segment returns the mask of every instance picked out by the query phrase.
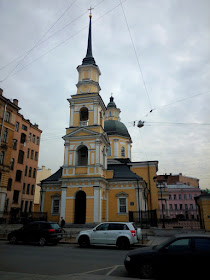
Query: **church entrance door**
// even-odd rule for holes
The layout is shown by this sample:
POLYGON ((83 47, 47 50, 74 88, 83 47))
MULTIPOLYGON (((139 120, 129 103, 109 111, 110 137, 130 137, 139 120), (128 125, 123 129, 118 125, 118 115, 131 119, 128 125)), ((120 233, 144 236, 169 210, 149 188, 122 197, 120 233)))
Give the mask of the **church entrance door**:
POLYGON ((75 204, 75 214, 74 223, 77 224, 85 224, 86 220, 86 193, 83 191, 79 191, 76 193, 75 204))

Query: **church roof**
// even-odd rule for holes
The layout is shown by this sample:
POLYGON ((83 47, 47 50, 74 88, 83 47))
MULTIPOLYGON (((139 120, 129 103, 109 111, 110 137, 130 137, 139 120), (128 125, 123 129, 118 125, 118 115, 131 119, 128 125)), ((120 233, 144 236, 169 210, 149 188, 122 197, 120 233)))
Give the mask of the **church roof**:
POLYGON ((89 29, 88 40, 87 51, 86 56, 83 60, 82 65, 93 65, 97 66, 94 58, 92 54, 92 42, 91 27, 91 17, 90 15, 89 29))
POLYGON ((115 102, 114 103, 114 99, 111 95, 110 100, 110 101, 107 106, 107 109, 112 108, 117 108, 115 102))
POLYGON ((121 164, 109 164, 107 168, 109 170, 113 170, 114 172, 113 179, 110 179, 114 181, 117 180, 138 180, 142 181, 143 179, 135 173, 131 171, 128 165, 120 163, 121 164))
POLYGON ((127 137, 131 139, 130 135, 126 127, 122 122, 114 120, 106 120, 104 123, 104 128, 105 132, 109 135, 118 135, 127 137))
POLYGON ((60 178, 61 180, 63 167, 59 167, 61 168, 58 170, 53 174, 47 178, 41 181, 41 183, 43 183, 59 181, 60 178))

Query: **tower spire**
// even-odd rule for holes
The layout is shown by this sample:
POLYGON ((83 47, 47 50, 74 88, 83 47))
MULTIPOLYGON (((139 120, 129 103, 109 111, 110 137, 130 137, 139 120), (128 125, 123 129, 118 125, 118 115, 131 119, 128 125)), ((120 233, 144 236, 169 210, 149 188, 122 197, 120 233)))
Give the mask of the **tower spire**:
POLYGON ((92 30, 91 25, 91 21, 92 15, 91 10, 94 8, 89 7, 91 8, 87 10, 90 10, 89 19, 90 17, 89 26, 88 42, 87 49, 86 57, 83 60, 82 65, 87 65, 89 64, 96 65, 95 61, 92 54, 92 39, 91 28, 92 30))

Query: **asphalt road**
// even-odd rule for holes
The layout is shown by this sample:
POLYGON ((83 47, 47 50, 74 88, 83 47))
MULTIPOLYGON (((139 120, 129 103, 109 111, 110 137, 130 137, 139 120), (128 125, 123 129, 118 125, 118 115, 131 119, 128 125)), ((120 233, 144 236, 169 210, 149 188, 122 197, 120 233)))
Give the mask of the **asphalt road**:
POLYGON ((123 265, 124 257, 128 251, 120 250, 115 247, 94 247, 85 249, 81 248, 77 245, 69 244, 59 244, 56 246, 53 245, 42 247, 35 245, 24 245, 22 244, 12 245, 5 241, 0 241, 0 271, 37 274, 48 275, 59 275, 79 273, 89 273, 97 275, 104 275, 124 277, 129 277, 123 265))

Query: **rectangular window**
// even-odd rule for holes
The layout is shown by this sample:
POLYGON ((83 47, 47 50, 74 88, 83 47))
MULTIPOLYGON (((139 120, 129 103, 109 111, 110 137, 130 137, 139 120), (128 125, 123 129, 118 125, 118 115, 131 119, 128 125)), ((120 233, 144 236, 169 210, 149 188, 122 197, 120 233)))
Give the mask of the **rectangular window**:
POLYGON ((36 142, 37 145, 39 145, 39 137, 37 137, 36 142))
POLYGON ((33 178, 37 177, 36 176, 36 169, 34 167, 33 172, 33 178))
POLYGON ((35 143, 35 135, 33 133, 32 142, 35 143))
POLYGON ((55 199, 53 200, 53 204, 52 213, 55 214, 59 214, 59 206, 60 200, 59 199, 55 199))
POLYGON ((24 144, 26 141, 26 134, 25 133, 21 133, 21 136, 20 143, 24 144))
POLYGON ((184 194, 184 200, 187 200, 187 196, 188 195, 184 194))
POLYGON ((5 122, 6 120, 6 122, 10 122, 10 114, 11 116, 10 112, 6 112, 5 122))
POLYGON ((14 158, 12 158, 10 162, 10 170, 14 170, 14 158))
POLYGON ((27 174, 28 166, 26 164, 25 169, 25 176, 27 176, 27 174))
POLYGON ((190 210, 193 210, 193 204, 190 204, 190 210))
POLYGON ((171 203, 169 206, 170 210, 173 210, 173 207, 171 203))
MULTIPOLYGON (((0 164, 3 164, 4 162, 4 158, 5 154, 4 151, 1 151, 0 154, 0 164)), ((0 174, 2 174, 1 172, 0 174)))
POLYGON ((15 131, 17 131, 18 133, 19 129, 19 122, 16 122, 15 131))
POLYGON ((38 158, 38 152, 35 152, 35 158, 34 158, 37 162, 38 158))
POLYGON ((27 189, 26 193, 29 194, 30 192, 30 184, 27 184, 27 189))
POLYGON ((22 128, 23 130, 27 131, 27 125, 26 127, 23 123, 22 128))
POLYGON ((126 198, 119 198, 119 213, 127 213, 126 208, 126 198))
POLYGON ((14 190, 13 197, 13 203, 18 203, 19 195, 19 191, 18 190, 14 190))
POLYGON ((24 213, 25 212, 27 212, 28 208, 28 201, 25 201, 24 213))
POLYGON ((182 199, 182 195, 180 193, 179 195, 179 200, 181 200, 182 199))
POLYGON ((174 194, 174 200, 176 200, 176 194, 174 194))
POLYGON ((25 183, 23 183, 23 186, 22 193, 25 194, 25 183))
POLYGON ((188 210, 188 206, 189 205, 185 204, 185 210, 188 210))
POLYGON ((23 201, 22 199, 21 204, 20 211, 23 212, 24 199, 23 201))
POLYGON ((182 208, 182 204, 180 204, 180 210, 184 209, 182 208))
POLYGON ((31 141, 31 131, 29 134, 29 141, 31 141))
POLYGON ((172 198, 172 197, 169 193, 169 200, 173 199, 172 198))
POLYGON ((3 134, 2 142, 3 142, 7 143, 8 131, 7 127, 6 129, 5 127, 3 134))
POLYGON ((34 195, 34 185, 32 185, 31 188, 31 195, 34 195))
POLYGON ((189 199, 192 200, 192 194, 189 194, 189 199))
POLYGON ((11 191, 12 183, 12 179, 10 178, 8 179, 7 190, 10 191, 11 191))
POLYGON ((33 159, 34 155, 34 150, 31 150, 31 159, 33 159))
POLYGON ((15 139, 13 139, 13 143, 12 146, 13 150, 17 150, 17 140, 15 139))
POLYGON ((30 151, 29 147, 27 150, 27 158, 29 158, 30 151))
POLYGON ((24 158, 24 152, 21 150, 19 150, 18 159, 18 163, 23 164, 24 158))
POLYGON ((32 211, 33 202, 31 200, 29 203, 29 213, 33 212, 32 211))
POLYGON ((177 210, 177 204, 174 204, 175 210, 177 210))
POLYGON ((21 170, 17 170, 16 173, 16 179, 15 179, 17 182, 21 182, 22 172, 21 170))

